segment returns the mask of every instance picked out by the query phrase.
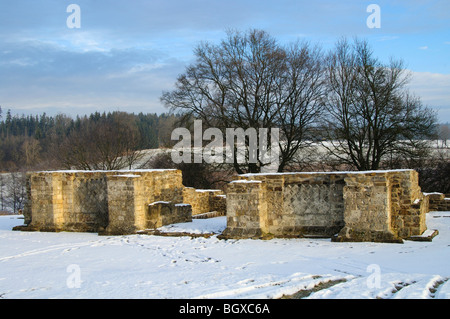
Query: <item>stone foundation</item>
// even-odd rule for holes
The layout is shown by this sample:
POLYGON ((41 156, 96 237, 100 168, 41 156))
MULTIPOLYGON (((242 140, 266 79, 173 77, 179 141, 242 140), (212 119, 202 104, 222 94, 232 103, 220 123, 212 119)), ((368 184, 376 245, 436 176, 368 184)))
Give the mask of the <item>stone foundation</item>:
POLYGON ((418 173, 412 170, 353 172, 250 174, 237 176, 227 187, 226 195, 216 190, 199 190, 183 187, 181 170, 134 170, 130 171, 64 171, 28 173, 27 178, 27 201, 24 212, 26 225, 15 228, 23 230, 97 232, 101 234, 128 234, 173 223, 191 221, 193 215, 200 217, 227 215, 227 227, 220 238, 324 237, 339 241, 359 241, 400 242, 404 239, 422 235, 426 229, 425 216, 430 208, 448 210, 450 201, 441 194, 431 194, 423 195, 418 184, 418 173))
POLYGON ((401 242, 403 238, 422 234, 426 228, 425 217, 428 208, 418 185, 418 173, 412 170, 396 170, 390 171, 315 173, 250 174, 238 176, 236 180, 230 183, 227 188, 227 227, 221 237, 226 238, 295 237, 331 237, 336 241, 362 241, 401 242))

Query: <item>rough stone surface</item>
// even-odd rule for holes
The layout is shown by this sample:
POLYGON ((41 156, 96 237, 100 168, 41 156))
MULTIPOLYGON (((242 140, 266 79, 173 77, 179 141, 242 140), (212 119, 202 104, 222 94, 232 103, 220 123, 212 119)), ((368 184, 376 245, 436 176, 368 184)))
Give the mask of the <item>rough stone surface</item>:
POLYGON ((192 221, 192 212, 191 205, 187 204, 175 204, 171 202, 163 202, 161 201, 150 204, 146 222, 146 228, 151 229, 155 229, 165 225, 174 224, 172 223, 188 222, 192 221))
POLYGON ((436 193, 424 193, 425 199, 428 201, 429 205, 429 210, 432 211, 450 211, 450 195, 446 195, 442 193, 436 193))
POLYGON ((227 227, 221 237, 226 238, 317 237, 332 237, 334 241, 362 241, 401 242, 403 238, 422 234, 426 230, 425 215, 428 210, 428 204, 418 186, 418 173, 412 170, 396 170, 390 171, 313 173, 248 174, 239 176, 227 186, 227 227))
POLYGON ((192 215, 197 215, 215 211, 222 215, 226 215, 226 197, 221 190, 203 189, 196 189, 191 187, 187 187, 183 189, 183 198, 184 202, 191 204, 192 208, 192 215))
MULTIPOLYGON (((168 201, 173 205, 183 203, 183 189, 181 171, 177 170, 134 170, 132 171, 70 171, 36 172, 27 174, 27 194, 28 198, 24 213, 27 230, 52 231, 68 231, 97 232, 105 234, 123 234, 134 233, 138 230, 144 229, 154 222, 149 221, 149 216, 162 220, 150 212, 149 204, 160 201, 168 201)), ((183 216, 179 221, 185 221, 185 213, 190 211, 190 204, 188 208, 181 206, 171 206, 170 211, 174 214, 174 218, 162 217, 163 221, 177 222, 177 217, 183 216)), ((162 208, 161 213, 166 214, 166 210, 162 208)))
POLYGON ((134 170, 130 171, 61 171, 28 173, 27 178, 27 200, 24 212, 26 226, 17 227, 22 230, 98 232, 102 234, 128 234, 173 223, 190 221, 193 216, 227 215, 227 227, 220 238, 326 237, 338 241, 359 241, 400 242, 404 239, 420 236, 426 231, 425 214, 430 210, 450 210, 449 200, 442 194, 432 193, 423 195, 418 184, 418 172, 411 170, 352 172, 250 174, 237 176, 227 187, 226 194, 217 190, 198 190, 182 186, 181 170, 134 170))

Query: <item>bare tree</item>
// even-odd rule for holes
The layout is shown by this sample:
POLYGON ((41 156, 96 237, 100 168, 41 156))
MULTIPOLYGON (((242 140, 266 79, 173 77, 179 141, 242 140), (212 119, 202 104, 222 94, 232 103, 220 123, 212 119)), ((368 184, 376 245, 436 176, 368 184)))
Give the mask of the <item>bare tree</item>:
POLYGON ((450 194, 450 154, 447 149, 439 149, 421 165, 414 168, 419 172, 419 181, 422 191, 427 192, 440 192, 446 194, 450 194))
POLYGON ((69 136, 60 146, 57 153, 60 162, 64 167, 88 170, 116 170, 126 168, 130 168, 142 157, 141 153, 137 151, 140 139, 138 130, 133 116, 125 113, 115 112, 110 119, 103 118, 96 122, 86 120, 82 123, 80 128, 72 132, 69 136))
POLYGON ((2 174, 0 171, 0 211, 4 211, 5 209, 5 197, 6 193, 5 188, 5 174, 2 174))
MULTIPOLYGON (((186 72, 178 78, 175 89, 170 92, 164 92, 161 99, 171 110, 178 111, 187 117, 201 119, 204 128, 215 127, 224 131, 228 128, 256 129, 258 133, 260 128, 279 128, 281 140, 280 147, 280 163, 277 171, 283 171, 291 161, 294 155, 305 143, 304 139, 322 109, 322 100, 324 91, 323 82, 322 54, 318 47, 313 47, 307 43, 294 43, 287 47, 282 46, 272 37, 262 30, 251 30, 243 34, 236 31, 229 31, 226 38, 218 46, 203 42, 195 50, 196 62, 186 68, 186 72)), ((234 158, 233 165, 237 173, 252 172, 259 172, 265 164, 259 160, 255 163, 248 161, 242 165, 234 158)), ((235 144, 227 142, 236 149, 235 144)), ((248 138, 245 143, 248 147, 248 138)), ((258 139, 264 138, 258 135, 258 139)))
POLYGON ((26 167, 31 167, 36 164, 39 160, 41 148, 39 143, 40 142, 35 139, 30 137, 24 139, 24 141, 22 145, 22 152, 24 160, 24 163, 26 167))
POLYGON ((355 40, 352 45, 345 39, 338 42, 335 51, 331 53, 327 61, 328 93, 328 98, 324 120, 324 127, 328 143, 324 144, 333 156, 341 162, 349 165, 359 170, 377 170, 382 164, 382 160, 389 158, 411 158, 427 155, 427 144, 424 140, 432 137, 435 131, 436 118, 434 113, 428 108, 424 107, 419 99, 409 94, 405 87, 408 81, 408 76, 401 62, 392 60, 388 65, 382 63, 376 58, 366 41, 355 40))
POLYGON ((450 128, 449 124, 440 124, 439 127, 438 137, 441 141, 441 147, 448 147, 447 142, 450 138, 450 128))
POLYGON ((19 210, 23 209, 24 203, 26 199, 26 178, 25 173, 21 172, 16 172, 12 173, 9 173, 6 182, 6 196, 5 198, 6 206, 13 210, 14 213, 18 213, 19 210))

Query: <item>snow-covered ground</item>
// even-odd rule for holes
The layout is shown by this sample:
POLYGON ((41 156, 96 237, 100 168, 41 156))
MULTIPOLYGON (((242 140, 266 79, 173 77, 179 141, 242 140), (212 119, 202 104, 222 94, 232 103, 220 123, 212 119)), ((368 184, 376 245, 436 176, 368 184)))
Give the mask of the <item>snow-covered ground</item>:
MULTIPOLYGON (((24 223, 18 216, 0 216, 0 298, 247 298, 276 298, 318 286, 307 298, 450 298, 450 212, 431 212, 427 217, 428 228, 439 229, 439 235, 430 242, 407 241, 403 244, 371 243, 334 243, 327 239, 220 240, 215 236, 207 238, 169 237, 142 235, 116 236, 99 236, 94 233, 53 233, 12 231, 11 227, 24 223), (318 285, 330 281, 329 287, 318 285)), ((161 231, 202 233, 221 232, 225 227, 225 216, 162 227, 161 231)))

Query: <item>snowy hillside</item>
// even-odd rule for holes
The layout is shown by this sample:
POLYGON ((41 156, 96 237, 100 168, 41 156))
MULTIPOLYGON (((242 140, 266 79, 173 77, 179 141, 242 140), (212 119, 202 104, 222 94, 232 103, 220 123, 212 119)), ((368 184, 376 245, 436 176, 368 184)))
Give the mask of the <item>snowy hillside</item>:
MULTIPOLYGON (((430 242, 407 241, 403 244, 371 243, 334 243, 327 239, 220 240, 215 237, 170 237, 143 235, 115 236, 99 236, 94 233, 51 233, 10 231, 13 226, 22 224, 23 220, 16 216, 0 216, 0 298, 239 298, 278 298, 303 290, 307 298, 450 298, 450 212, 432 212, 427 215, 427 228, 438 229, 440 234, 430 242)), ((220 232, 225 228, 225 216, 163 227, 161 231, 201 233, 220 232)))

